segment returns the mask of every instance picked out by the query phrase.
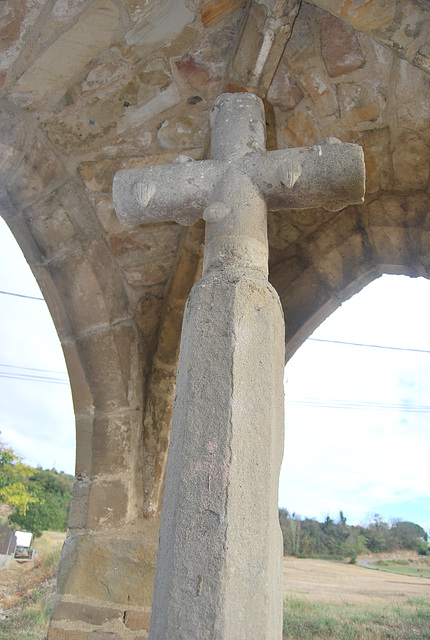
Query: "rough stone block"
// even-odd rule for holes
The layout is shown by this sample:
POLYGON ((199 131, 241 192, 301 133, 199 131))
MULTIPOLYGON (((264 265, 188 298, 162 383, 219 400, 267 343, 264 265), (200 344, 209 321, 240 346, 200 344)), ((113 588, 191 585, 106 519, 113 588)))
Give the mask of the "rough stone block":
POLYGON ((124 612, 129 607, 140 607, 150 609, 152 601, 152 595, 155 571, 155 563, 159 521, 154 518, 132 537, 104 537, 94 532, 90 535, 80 535, 66 540, 58 576, 58 592, 65 595, 69 594, 83 599, 90 598, 92 603, 97 606, 95 601, 100 600, 100 607, 107 603, 112 607, 122 606, 124 612))
POLYGON ((317 114, 322 117, 334 114, 338 111, 338 104, 335 93, 331 86, 324 77, 323 71, 315 67, 304 71, 300 76, 300 83, 311 99, 317 114))
POLYGON ((122 268, 128 283, 131 287, 136 288, 158 285, 166 282, 168 278, 176 258, 178 247, 183 234, 183 228, 173 223, 165 223, 162 227, 158 224, 151 225, 114 235, 110 239, 110 245, 113 252, 122 268))
POLYGON ((16 86, 18 91, 31 95, 33 100, 40 101, 64 86, 65 80, 70 79, 82 70, 89 61, 110 44, 118 24, 119 16, 119 11, 115 4, 109 0, 95 0, 73 27, 59 37, 30 67, 20 78, 16 86))
POLYGON ((399 70, 395 93, 396 107, 398 124, 401 129, 407 129, 413 131, 419 131, 423 133, 430 129, 430 84, 428 80, 428 75, 417 69, 404 60, 399 60, 399 70))
POLYGON ((245 4, 246 0, 211 0, 205 3, 202 9, 201 14, 202 23, 206 28, 217 22, 226 14, 231 13, 245 4))
POLYGON ((368 122, 373 122, 377 121, 380 116, 380 111, 377 105, 373 103, 359 107, 351 108, 349 112, 348 119, 347 121, 349 126, 354 127, 360 124, 368 122))
POLYGON ((58 603, 50 619, 54 621, 60 620, 77 621, 85 622, 92 625, 99 626, 111 621, 123 619, 124 613, 123 609, 117 609, 109 607, 104 607, 96 606, 84 603, 78 603, 63 600, 58 603))
POLYGON ((193 88, 199 91, 205 91, 212 85, 220 81, 221 78, 217 75, 213 75, 210 67, 204 65, 189 54, 186 54, 180 61, 176 62, 176 66, 181 74, 193 88))
POLYGON ((140 46, 141 56, 144 57, 161 46, 175 39, 180 33, 184 27, 195 19, 195 14, 188 9, 184 0, 166 0, 165 2, 156 4, 153 8, 151 12, 144 16, 142 20, 125 35, 126 43, 140 46))
POLYGON ((26 136, 26 129, 25 124, 14 115, 2 110, 0 121, 0 172, 2 176, 10 175, 11 179, 15 178, 13 172, 20 160, 23 152, 24 143, 26 136))
POLYGON ((69 520, 68 525, 69 529, 84 528, 87 520, 88 500, 90 484, 90 480, 78 480, 74 481, 72 499, 69 515, 69 520))
POLYGON ((63 175, 63 167, 58 159, 47 145, 36 139, 31 148, 27 153, 13 175, 13 198, 22 205, 23 202, 39 199, 44 190, 56 180, 63 175))
POLYGON ((163 149, 176 149, 178 150, 199 147, 203 148, 205 146, 207 134, 206 131, 206 121, 196 113, 194 118, 185 116, 180 118, 174 118, 164 121, 161 125, 158 131, 157 138, 160 145, 163 149))
POLYGON ((390 149, 390 130, 388 126, 383 128, 367 130, 358 135, 354 140, 362 146, 365 155, 366 173, 366 193, 369 194, 392 188, 393 180, 393 172, 390 154, 386 152, 390 149))
POLYGON ((294 77, 286 65, 285 58, 282 58, 275 74, 268 92, 267 97, 268 101, 275 106, 285 110, 290 110, 295 108, 300 102, 304 96, 303 92, 296 82, 294 77))
POLYGON ((108 529, 114 527, 119 527, 124 525, 127 511, 129 496, 129 492, 122 482, 116 481, 109 482, 97 481, 93 481, 89 491, 87 517, 86 527, 93 530, 108 529))
POLYGON ((80 338, 77 344, 87 378, 90 382, 90 386, 95 408, 106 411, 134 408, 141 402, 141 376, 138 346, 138 338, 135 327, 131 324, 119 324, 113 328, 104 330, 80 338))
POLYGON ((124 625, 131 630, 145 630, 149 631, 151 612, 146 612, 127 610, 124 617, 124 625))
POLYGON ((418 133, 405 131, 398 136, 395 141, 395 145, 392 157, 395 181, 395 188, 399 190, 406 189, 411 189, 416 190, 425 189, 428 183, 430 170, 430 166, 429 147, 418 133))
POLYGON ((321 26, 321 53, 329 75, 331 77, 336 77, 362 67, 366 62, 356 34, 338 18, 329 14, 325 14, 322 19, 321 26))
POLYGON ((62 203, 60 194, 54 192, 38 203, 27 208, 25 214, 28 219, 32 235, 43 255, 48 258, 53 258, 60 255, 64 256, 65 247, 67 247, 67 252, 78 250, 79 240, 69 215, 73 215, 73 211, 67 211, 62 203))
POLYGON ((93 636, 91 631, 83 631, 66 629, 59 627, 50 627, 48 631, 47 640, 92 640, 93 636))
POLYGON ((0 70, 8 71, 18 56, 29 29, 37 19, 44 5, 44 0, 34 0, 32 3, 25 0, 2 0, 0 7, 0 18, 1 22, 0 31, 0 70))
POLYGON ((139 436, 142 426, 142 416, 141 411, 133 411, 128 413, 94 419, 92 448, 93 452, 92 473, 96 475, 125 472, 133 467, 139 440, 139 436))
POLYGON ((303 100, 292 116, 287 119, 286 126, 281 129, 282 135, 288 144, 288 146, 298 147, 316 144, 321 138, 319 130, 319 123, 312 109, 305 105, 305 100, 303 100))

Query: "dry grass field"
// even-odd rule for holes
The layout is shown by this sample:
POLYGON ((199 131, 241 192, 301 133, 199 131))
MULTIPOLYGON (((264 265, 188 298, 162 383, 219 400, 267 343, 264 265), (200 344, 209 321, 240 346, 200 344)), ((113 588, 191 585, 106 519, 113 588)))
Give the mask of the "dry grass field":
POLYGON ((430 580, 419 576, 418 571, 416 577, 411 577, 369 569, 359 566, 332 562, 324 560, 302 559, 289 557, 284 559, 284 596, 292 595, 305 598, 315 602, 350 603, 370 605, 388 604, 392 605, 405 603, 412 598, 430 598, 430 580))
POLYGON ((430 640, 430 579, 420 576, 408 576, 351 565, 321 560, 289 558, 284 558, 284 640, 430 640))

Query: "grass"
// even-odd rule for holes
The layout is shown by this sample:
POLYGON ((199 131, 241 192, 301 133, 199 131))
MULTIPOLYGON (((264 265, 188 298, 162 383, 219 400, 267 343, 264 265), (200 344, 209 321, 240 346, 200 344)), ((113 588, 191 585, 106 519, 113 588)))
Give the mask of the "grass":
POLYGON ((374 563, 374 567, 380 570, 392 572, 405 575, 423 578, 430 578, 430 557, 417 557, 415 558, 403 559, 399 558, 384 560, 380 560, 374 563))
POLYGON ((55 591, 55 581, 61 550, 60 545, 55 545, 50 551, 46 550, 44 554, 36 557, 33 568, 29 571, 23 573, 17 589, 11 602, 11 606, 5 611, 8 617, 0 622, 0 640, 46 640, 50 614, 53 606, 55 591))
POLYGON ((290 597, 285 600, 284 607, 284 640, 430 640, 430 601, 418 598, 410 599, 406 605, 377 606, 369 607, 359 605, 319 603, 311 602, 301 598, 290 597))

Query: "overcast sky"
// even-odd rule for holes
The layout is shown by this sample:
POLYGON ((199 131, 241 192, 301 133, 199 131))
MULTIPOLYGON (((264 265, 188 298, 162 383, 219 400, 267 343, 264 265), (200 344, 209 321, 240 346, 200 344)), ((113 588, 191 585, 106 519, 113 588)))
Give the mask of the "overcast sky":
MULTIPOLYGON (((430 440, 430 340, 428 333, 430 302, 430 281, 397 276, 383 276, 347 302, 327 320, 299 350, 286 367, 286 422, 285 451, 280 486, 280 505, 295 513, 320 520, 328 514, 336 520, 341 509, 350 523, 364 522, 376 512, 386 520, 394 518, 413 521, 430 530, 429 484, 428 479, 430 440), (384 346, 390 348, 337 344, 332 341, 384 346)), ((4 222, 0 218, 0 291, 29 297, 0 294, 0 436, 31 464, 74 473, 75 441, 73 408, 62 351, 44 302, 30 297, 40 298, 41 294, 22 255, 4 222)))

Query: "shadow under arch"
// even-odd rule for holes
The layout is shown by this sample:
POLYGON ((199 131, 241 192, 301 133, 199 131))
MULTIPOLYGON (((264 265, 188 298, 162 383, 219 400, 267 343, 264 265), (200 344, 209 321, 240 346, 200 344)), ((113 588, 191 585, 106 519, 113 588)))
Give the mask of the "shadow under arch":
POLYGON ((384 274, 400 275, 430 278, 430 237, 429 228, 430 198, 425 194, 400 194, 382 194, 369 203, 344 209, 288 247, 276 264, 271 264, 269 280, 279 294, 284 312, 286 329, 285 338, 287 361, 320 324, 344 302, 360 291, 372 281, 384 274))

